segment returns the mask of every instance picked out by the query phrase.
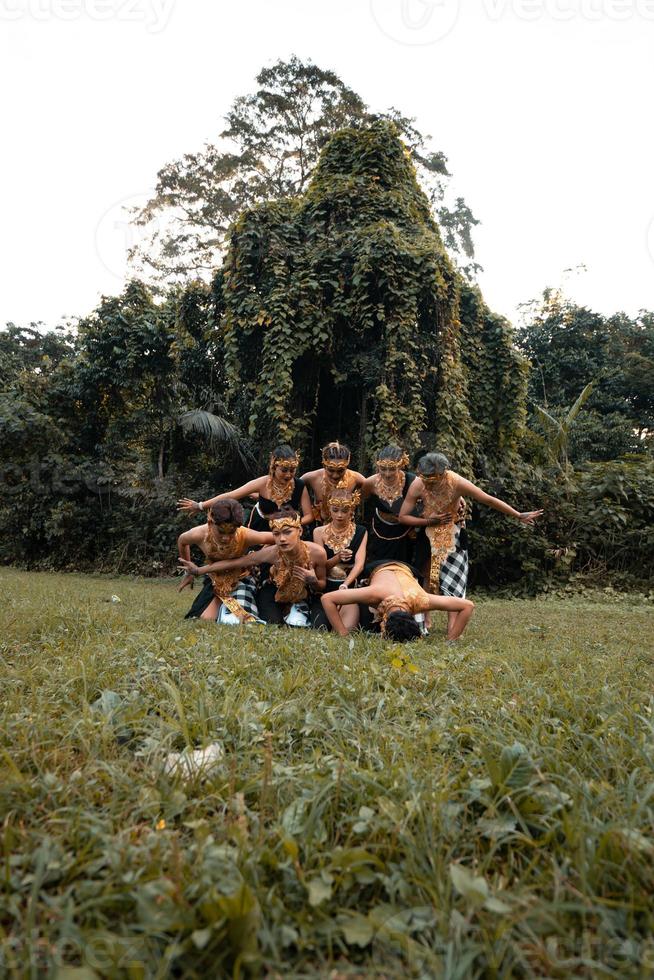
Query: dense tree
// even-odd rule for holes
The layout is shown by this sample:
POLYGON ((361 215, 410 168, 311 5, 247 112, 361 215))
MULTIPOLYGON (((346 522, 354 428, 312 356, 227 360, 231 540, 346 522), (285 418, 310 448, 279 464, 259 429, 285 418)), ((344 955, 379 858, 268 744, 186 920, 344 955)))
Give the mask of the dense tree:
POLYGON ((524 315, 525 324, 517 333, 517 343, 530 360, 529 399, 534 426, 539 429, 537 407, 542 407, 557 418, 562 419, 588 383, 593 382, 593 391, 570 431, 570 458, 574 461, 612 459, 627 452, 642 451, 650 442, 654 424, 654 314, 644 312, 632 320, 623 314, 606 317, 574 303, 557 290, 546 290, 541 300, 526 305, 524 315))
MULTIPOLYGON (((180 526, 173 500, 182 493, 206 497, 251 473, 279 438, 301 445, 307 462, 317 461, 319 446, 336 435, 350 442, 362 469, 378 445, 395 438, 409 449, 445 449, 456 467, 478 478, 490 492, 545 507, 545 516, 533 533, 521 532, 489 512, 474 516, 475 581, 531 590, 558 585, 579 572, 631 582, 648 575, 653 499, 652 460, 643 454, 616 462, 582 462, 645 446, 637 437, 652 430, 653 315, 601 317, 550 292, 533 310, 520 342, 532 361, 530 388, 532 414, 541 404, 552 417, 541 437, 525 428, 527 360, 516 350, 510 323, 489 311, 479 291, 460 273, 448 252, 448 236, 434 220, 432 204, 416 178, 416 154, 406 146, 406 130, 387 119, 359 120, 328 138, 312 167, 297 172, 297 156, 280 156, 278 176, 288 192, 244 209, 231 225, 225 259, 209 281, 169 287, 157 300, 142 282, 132 281, 120 296, 105 298, 73 334, 12 327, 0 335, 0 452, 4 493, 0 497, 0 560, 35 566, 145 571, 172 565, 171 547, 180 526), (555 446, 566 480, 550 468, 545 437, 555 446), (578 413, 570 408, 590 381, 590 397, 578 413)), ((274 119, 275 101, 265 111, 274 119)))
POLYGON ((500 459, 516 450, 523 418, 524 367, 513 346, 509 324, 488 312, 478 291, 466 284, 448 255, 427 198, 418 185, 413 161, 394 124, 382 119, 364 128, 340 130, 325 146, 305 194, 248 208, 233 226, 228 253, 214 287, 223 302, 228 375, 235 410, 245 412, 250 433, 264 446, 279 439, 297 442, 315 458, 317 447, 337 433, 358 448, 360 465, 366 465, 373 449, 394 438, 413 450, 427 441, 451 452, 461 468, 470 470, 475 452, 500 459))
POLYGON ((461 196, 451 201, 446 156, 427 147, 430 137, 422 136, 411 119, 392 109, 376 117, 359 96, 334 73, 293 57, 288 62, 280 61, 258 73, 256 92, 237 98, 226 116, 226 126, 219 135, 219 141, 169 163, 158 172, 155 196, 135 215, 135 223, 145 229, 145 237, 131 254, 142 275, 167 284, 199 276, 207 277, 219 263, 229 225, 243 209, 259 202, 295 197, 305 191, 325 143, 333 133, 343 128, 365 126, 378 117, 393 120, 409 149, 421 181, 443 230, 446 244, 469 274, 476 272, 472 230, 477 221, 461 196))
POLYGON ((75 338, 13 328, 0 335, 0 450, 3 496, 0 505, 0 555, 4 560, 75 567, 92 560, 100 567, 133 567, 149 555, 166 554, 177 533, 173 501, 179 493, 202 487, 206 496, 225 480, 227 470, 237 473, 252 462, 233 425, 221 415, 222 361, 209 314, 210 298, 206 286, 190 286, 182 296, 172 291, 165 301, 157 304, 142 283, 131 282, 120 296, 103 299, 96 310, 81 321, 75 338))

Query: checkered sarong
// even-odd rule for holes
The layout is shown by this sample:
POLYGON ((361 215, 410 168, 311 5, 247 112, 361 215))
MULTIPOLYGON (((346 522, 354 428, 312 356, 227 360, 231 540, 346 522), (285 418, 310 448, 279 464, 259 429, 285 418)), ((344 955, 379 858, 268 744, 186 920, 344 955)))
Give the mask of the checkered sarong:
POLYGON ((259 620, 257 603, 256 602, 256 580, 249 576, 240 580, 235 588, 230 592, 230 598, 235 599, 244 611, 259 620))
POLYGON ((460 598, 465 598, 466 594, 468 573, 468 552, 460 546, 460 528, 457 527, 454 540, 455 550, 445 558, 440 567, 439 582, 440 593, 445 596, 460 598))

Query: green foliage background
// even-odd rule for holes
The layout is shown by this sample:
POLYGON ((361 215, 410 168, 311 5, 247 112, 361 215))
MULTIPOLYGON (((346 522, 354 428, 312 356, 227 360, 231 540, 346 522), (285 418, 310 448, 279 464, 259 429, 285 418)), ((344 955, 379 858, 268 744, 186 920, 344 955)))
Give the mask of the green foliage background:
POLYGON ((319 464, 319 447, 336 436, 351 443, 355 464, 369 473, 376 448, 396 440, 411 453, 432 448, 447 452, 454 468, 521 509, 546 508, 536 529, 525 529, 485 508, 471 522, 472 584, 528 592, 599 581, 640 587, 651 579, 654 484, 650 446, 654 349, 652 316, 602 318, 547 292, 517 339, 508 321, 492 313, 447 253, 427 197, 417 182, 412 156, 392 121, 379 119, 364 127, 342 129, 330 138, 302 194, 246 208, 233 224, 225 260, 209 283, 193 282, 155 299, 143 282, 132 281, 120 296, 105 298, 74 332, 42 333, 12 326, 0 335, 0 450, 3 490, 0 500, 0 560, 30 567, 159 573, 173 568, 175 536, 189 521, 176 515, 173 502, 181 495, 206 498, 265 470, 271 446, 287 440, 302 451, 305 468, 319 464), (541 392, 550 415, 563 418, 587 382, 593 381, 593 393, 570 429, 571 446, 564 462, 553 453, 536 414, 541 392))
POLYGON ((220 284, 224 305, 227 374, 234 398, 246 398, 245 424, 250 435, 298 444, 315 460, 318 448, 336 434, 355 447, 355 462, 369 469, 374 450, 394 440, 412 452, 427 441, 452 455, 464 472, 471 472, 475 454, 498 460, 515 456, 523 424, 526 364, 514 348, 509 323, 491 314, 478 291, 469 286, 448 257, 427 199, 418 185, 410 155, 392 122, 380 121, 363 130, 342 130, 327 143, 306 193, 286 202, 265 204, 244 212, 235 224, 220 284))

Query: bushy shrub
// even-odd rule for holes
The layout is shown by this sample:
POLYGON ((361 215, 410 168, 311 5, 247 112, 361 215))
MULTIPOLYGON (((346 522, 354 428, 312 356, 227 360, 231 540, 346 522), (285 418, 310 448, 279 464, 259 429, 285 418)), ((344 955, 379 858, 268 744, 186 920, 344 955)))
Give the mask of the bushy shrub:
POLYGON ((588 582, 626 587, 651 585, 654 548, 654 463, 650 456, 633 456, 608 462, 590 463, 566 477, 559 471, 546 471, 520 464, 513 471, 486 482, 484 489, 524 510, 542 507, 545 513, 533 528, 523 526, 488 508, 476 508, 469 529, 471 541, 471 584, 531 593, 566 584, 581 577, 588 582))

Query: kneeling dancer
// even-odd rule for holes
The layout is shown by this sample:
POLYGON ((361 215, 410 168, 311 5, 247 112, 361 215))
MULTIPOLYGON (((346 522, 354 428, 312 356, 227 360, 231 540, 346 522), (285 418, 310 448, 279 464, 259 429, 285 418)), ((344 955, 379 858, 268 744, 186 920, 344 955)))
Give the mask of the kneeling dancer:
MULTIPOLYGON (((330 592, 339 589, 344 590, 355 586, 356 580, 363 570, 365 562, 367 539, 367 532, 365 526, 355 523, 354 517, 359 501, 359 491, 352 494, 345 489, 335 489, 328 500, 331 520, 328 524, 317 527, 314 531, 314 542, 325 548, 327 576, 326 591, 330 592)), ((343 621, 349 629, 353 628, 359 623, 359 607, 354 605, 347 608, 343 614, 343 621)), ((323 609, 319 607, 313 622, 315 628, 329 628, 323 609)))
POLYGON ((254 531, 242 526, 244 514, 241 504, 236 499, 224 498, 213 504, 207 512, 207 523, 193 528, 181 534, 178 539, 179 564, 186 572, 178 591, 192 584, 196 575, 206 573, 205 584, 185 618, 196 618, 216 620, 223 606, 242 623, 255 621, 258 617, 254 596, 256 588, 256 582, 240 569, 216 572, 213 564, 199 567, 190 560, 190 549, 193 544, 202 551, 210 563, 243 556, 252 548, 258 548, 274 541, 271 533, 254 531))
POLYGON ((266 622, 279 625, 286 622, 290 625, 308 625, 311 605, 318 600, 315 594, 323 591, 326 585, 326 557, 324 549, 315 543, 302 541, 302 527, 300 515, 296 511, 287 509, 270 516, 270 529, 274 544, 238 558, 217 562, 206 567, 203 571, 224 573, 233 572, 260 566, 263 582, 257 594, 258 613, 266 622))
POLYGON ((448 625, 447 640, 455 640, 462 634, 473 613, 474 604, 466 599, 434 595, 426 592, 419 584, 410 567, 400 562, 382 562, 371 571, 369 586, 326 593, 322 598, 323 609, 334 631, 343 636, 349 632, 340 614, 340 606, 364 602, 375 609, 375 619, 380 625, 382 636, 398 642, 417 639, 421 637, 421 629, 414 617, 417 613, 438 610, 456 613, 453 619, 448 625))

